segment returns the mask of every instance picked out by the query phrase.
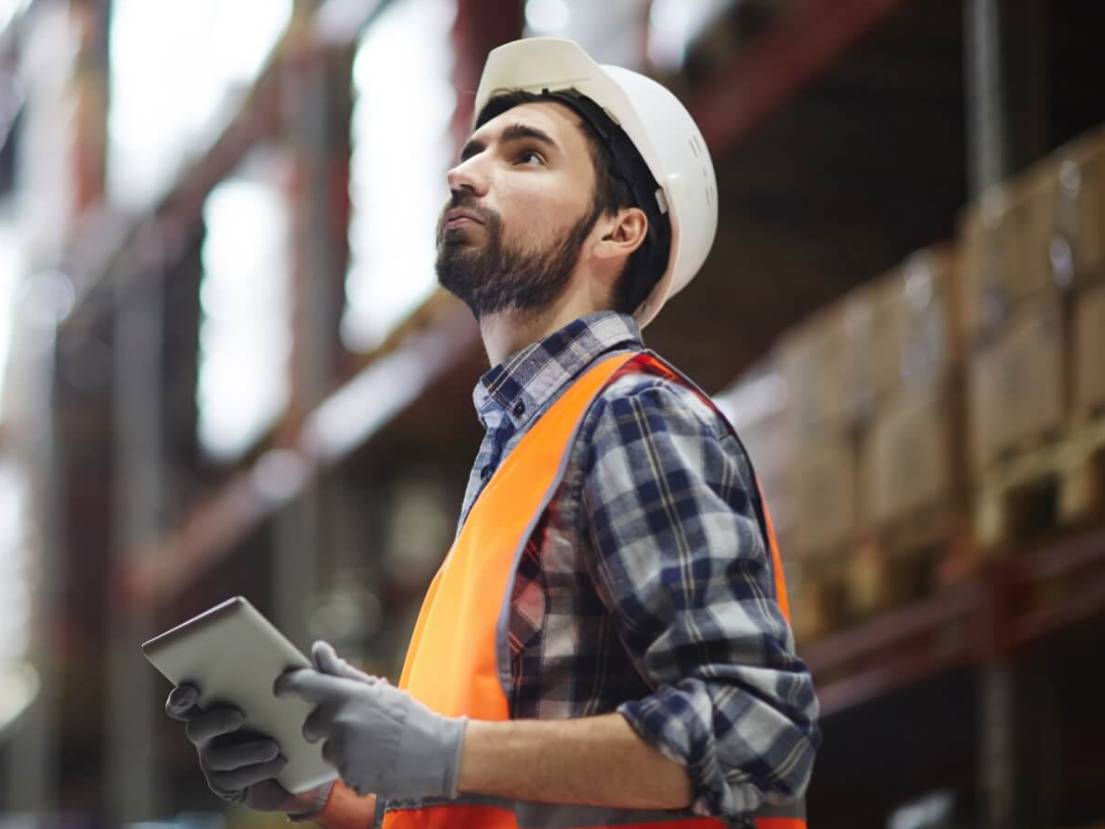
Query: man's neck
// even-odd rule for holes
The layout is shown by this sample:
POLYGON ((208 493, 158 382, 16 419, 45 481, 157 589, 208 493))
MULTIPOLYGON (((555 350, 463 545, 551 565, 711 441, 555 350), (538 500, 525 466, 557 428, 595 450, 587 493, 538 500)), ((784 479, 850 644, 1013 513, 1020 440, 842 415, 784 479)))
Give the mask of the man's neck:
POLYGON ((563 300, 536 311, 506 311, 483 316, 479 322, 481 336, 490 363, 493 367, 532 343, 537 342, 576 319, 601 310, 591 304, 563 300))

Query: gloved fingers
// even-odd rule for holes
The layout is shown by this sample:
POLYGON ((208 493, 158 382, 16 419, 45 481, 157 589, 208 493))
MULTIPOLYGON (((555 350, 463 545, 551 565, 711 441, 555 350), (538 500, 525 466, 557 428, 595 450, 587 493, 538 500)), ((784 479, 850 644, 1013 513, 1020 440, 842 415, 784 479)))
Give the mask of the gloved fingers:
POLYGON ((321 672, 335 674, 340 672, 339 664, 345 662, 336 653, 335 649, 327 641, 319 640, 313 643, 311 649, 311 658, 317 670, 321 672))
MULTIPOLYGON (((253 782, 243 788, 224 788, 219 784, 236 785, 241 781, 231 779, 223 781, 218 775, 213 777, 208 774, 207 781, 212 791, 224 800, 248 806, 249 808, 262 811, 291 811, 302 812, 307 810, 301 805, 316 803, 319 796, 317 789, 311 791, 315 799, 310 799, 310 794, 293 795, 283 788, 277 780, 272 777, 253 782)), ((266 768, 266 773, 272 770, 266 768)))
POLYGON ((312 659, 318 671, 322 673, 337 676, 344 676, 351 679, 361 679, 365 676, 338 656, 335 650, 327 641, 316 641, 312 646, 311 653, 312 659))
POLYGON ((185 729, 188 739, 199 748, 204 748, 216 737, 236 731, 245 723, 245 715, 239 710, 230 706, 220 706, 198 714, 189 719, 185 729))
MULTIPOLYGON (((320 794, 317 788, 300 795, 293 795, 285 789, 274 779, 268 779, 251 784, 245 792, 244 801, 250 808, 263 811, 281 811, 301 814, 317 812, 320 794)), ((325 790, 329 792, 330 784, 325 784, 325 790)))
POLYGON ((336 677, 310 669, 300 669, 284 673, 274 682, 274 693, 278 696, 295 695, 306 701, 318 704, 348 698, 352 681, 343 677, 336 677))
POLYGON ((341 736, 335 735, 325 741, 322 745, 321 752, 322 756, 325 761, 339 770, 339 773, 343 772, 342 763, 343 752, 342 750, 343 740, 341 736))
POLYGON ((311 712, 306 719, 302 728, 302 734, 307 741, 313 743, 330 735, 336 712, 336 706, 330 705, 320 705, 311 712))
POLYGON ((199 690, 194 684, 182 683, 172 689, 165 702, 165 714, 173 719, 186 721, 197 713, 194 709, 200 694, 199 690))
POLYGON ((327 641, 316 641, 312 647, 311 653, 312 659, 319 672, 326 674, 343 677, 370 684, 379 681, 376 677, 371 676, 356 668, 337 654, 335 650, 327 641))
POLYGON ((287 765, 287 759, 281 755, 264 763, 250 765, 227 771, 209 771, 207 776, 209 784, 215 791, 230 792, 241 791, 260 782, 274 778, 287 765))
POLYGON ((218 772, 232 771, 243 767, 266 763, 278 757, 280 753, 279 745, 271 739, 257 739, 246 742, 230 742, 216 741, 203 750, 203 762, 208 769, 218 772))

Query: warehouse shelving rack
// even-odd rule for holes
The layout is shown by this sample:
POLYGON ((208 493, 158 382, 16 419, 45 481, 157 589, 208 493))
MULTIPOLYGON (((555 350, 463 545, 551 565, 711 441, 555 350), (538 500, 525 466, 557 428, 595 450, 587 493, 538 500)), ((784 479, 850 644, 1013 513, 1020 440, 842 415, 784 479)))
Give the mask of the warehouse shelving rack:
MULTIPOLYGON (((909 760, 892 753, 911 750, 929 765, 912 768, 920 782, 959 787, 965 803, 986 826, 1040 825, 1044 818, 1058 817, 1057 784, 1032 785, 1054 774, 1042 759, 1025 760, 1031 700, 1053 713, 1057 704, 1025 677, 1025 659, 1042 649, 1075 647, 1105 616, 1105 534, 1091 528, 1017 555, 995 556, 972 580, 801 649, 821 686, 827 742, 809 800, 816 825, 864 825, 916 790, 889 781, 891 775, 911 772, 909 760), (877 723, 908 722, 919 699, 942 727, 960 716, 954 735, 939 745, 885 742, 844 746, 865 717, 877 723), (854 765, 866 778, 832 765, 854 765)), ((445 443, 450 426, 427 425, 426 410, 458 405, 456 376, 472 377, 481 363, 478 338, 463 308, 446 296, 434 296, 372 354, 354 358, 338 348, 333 320, 344 256, 305 241, 303 271, 328 274, 299 298, 318 315, 295 332, 313 358, 294 373, 293 406, 271 441, 227 474, 209 477, 168 525, 153 518, 112 554, 114 578, 102 583, 110 603, 126 610, 109 639, 121 642, 196 589, 210 574, 253 552, 257 532, 272 532, 285 588, 316 578, 311 560, 293 545, 318 528, 321 493, 330 471, 374 453, 394 457, 385 445, 414 427, 418 440, 445 443), (361 427, 344 433, 327 427, 350 409, 361 413, 361 427), (274 461, 296 471, 277 491, 265 481, 274 461), (403 391, 384 395, 401 371, 403 391)), ((165 300, 159 289, 141 290, 184 272, 195 276, 196 227, 205 195, 258 144, 291 131, 304 168, 304 194, 317 185, 334 153, 348 152, 339 135, 349 105, 340 92, 357 34, 385 4, 369 4, 345 37, 320 45, 310 34, 316 4, 300 3, 296 23, 229 126, 151 211, 133 221, 89 213, 63 264, 77 283, 79 303, 60 331, 59 382, 64 383, 67 357, 93 342, 126 338, 122 297, 145 295, 155 306, 165 300), (313 92, 324 106, 296 127, 294 101, 313 92)), ((793 0, 755 42, 688 83, 687 99, 718 160, 749 142, 772 119, 786 118, 796 99, 839 66, 852 48, 926 4, 901 0, 793 0)), ((1046 149, 1038 128, 1040 54, 1031 34, 1043 11, 1037 1, 963 0, 954 10, 962 16, 966 128, 960 158, 973 194, 1017 169, 1046 149)), ((518 2, 489 4, 460 0, 455 31, 458 87, 472 89, 486 48, 519 33, 522 24, 518 2)), ((128 778, 117 753, 109 811, 123 818, 165 802, 151 769, 128 778)), ((95 414, 110 420, 111 396, 162 400, 165 365, 138 367, 114 382, 145 384, 100 391, 95 414)), ((795 318, 843 286, 807 291, 770 321, 776 325, 795 318)), ((301 219, 329 242, 343 236, 340 211, 301 219)), ((165 437, 155 409, 115 424, 165 437)), ((73 428, 72 410, 88 400, 62 389, 59 431, 73 428)), ((133 710, 150 709, 151 684, 136 682, 123 696, 133 710)), ((294 635, 301 632, 294 607, 274 599, 276 614, 294 635)), ((135 444, 130 454, 156 478, 167 474, 135 444)), ((731 376, 762 343, 762 338, 719 369, 731 376)), ((459 136, 471 115, 461 98, 454 123, 459 136)), ((887 246, 896 257, 910 246, 897 237, 887 246)), ((913 234, 924 238, 932 232, 931 218, 913 234)), ((147 503, 148 517, 165 509, 163 503, 147 503)), ((136 661, 116 657, 138 675, 136 661)))
MULTIPOLYGON (((712 81, 697 93, 689 105, 715 152, 737 142, 778 108, 880 20, 904 3, 899 0, 848 0, 844 2, 801 2, 758 44, 716 71, 712 81), (735 81, 742 82, 743 97, 734 102, 731 93, 735 81)), ((428 386, 449 370, 469 363, 479 345, 466 311, 456 303, 436 295, 382 346, 360 361, 357 374, 318 405, 314 413, 324 417, 328 410, 358 395, 366 425, 347 440, 330 442, 320 432, 320 419, 307 414, 298 435, 288 440, 310 468, 319 462, 333 463, 350 453, 387 426, 397 410, 373 412, 372 374, 387 376, 389 364, 402 364, 407 370, 412 392, 428 386)), ((165 542, 154 542, 161 551, 160 561, 140 556, 123 582, 132 586, 138 602, 157 602, 175 587, 183 587, 187 575, 233 549, 233 543, 280 503, 268 504, 253 482, 258 476, 247 471, 224 485, 211 500, 199 506, 165 542)), ((205 192, 234 165, 227 162, 240 157, 251 131, 258 135, 268 108, 260 92, 256 102, 250 104, 220 142, 210 158, 202 160, 166 201, 167 206, 192 194, 205 192)), ((259 87, 273 84, 266 74, 259 87)), ((199 207, 193 202, 188 209, 194 214, 199 207)))

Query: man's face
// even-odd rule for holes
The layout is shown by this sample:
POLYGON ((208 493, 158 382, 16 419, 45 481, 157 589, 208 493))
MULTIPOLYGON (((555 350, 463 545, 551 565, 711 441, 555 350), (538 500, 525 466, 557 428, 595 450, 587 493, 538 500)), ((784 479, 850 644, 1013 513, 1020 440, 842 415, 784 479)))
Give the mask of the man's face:
POLYGON ((582 247, 598 217, 593 208, 595 176, 589 149, 577 115, 560 103, 542 102, 521 104, 488 121, 475 132, 462 150, 460 163, 447 173, 451 197, 444 207, 437 228, 437 271, 440 283, 467 303, 477 317, 503 310, 537 310, 560 297, 577 263, 582 247))

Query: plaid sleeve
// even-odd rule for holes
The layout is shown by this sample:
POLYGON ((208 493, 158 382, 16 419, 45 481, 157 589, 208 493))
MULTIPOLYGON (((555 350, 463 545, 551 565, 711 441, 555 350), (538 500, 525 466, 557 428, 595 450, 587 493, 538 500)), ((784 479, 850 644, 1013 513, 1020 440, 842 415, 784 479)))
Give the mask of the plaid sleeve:
POLYGON ((624 645, 653 692, 617 708, 639 735, 668 757, 687 766, 694 787, 694 812, 731 818, 753 811, 764 801, 778 803, 803 795, 820 738, 816 723, 818 706, 809 672, 794 652, 793 637, 776 601, 769 559, 751 500, 755 491, 748 462, 738 442, 714 412, 690 390, 662 378, 633 376, 618 381, 597 400, 586 428, 592 429, 582 488, 582 515, 595 548, 592 575, 624 645))

